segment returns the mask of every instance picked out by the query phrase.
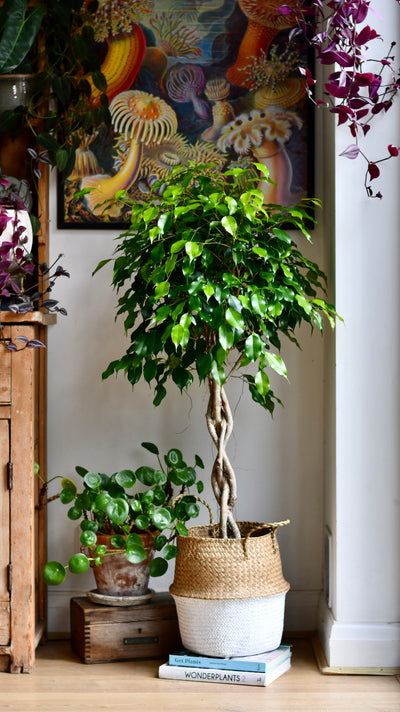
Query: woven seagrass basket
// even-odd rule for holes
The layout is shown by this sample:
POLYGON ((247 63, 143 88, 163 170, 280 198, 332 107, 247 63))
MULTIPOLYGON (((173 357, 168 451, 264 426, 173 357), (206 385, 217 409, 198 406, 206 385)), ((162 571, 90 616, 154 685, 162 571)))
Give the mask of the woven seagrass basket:
POLYGON ((215 599, 244 598, 271 595, 289 590, 289 585, 283 576, 279 548, 276 536, 276 529, 285 523, 264 524, 249 522, 237 522, 242 535, 242 539, 218 539, 219 525, 190 527, 188 537, 178 537, 178 554, 176 562, 174 581, 170 589, 173 594, 195 598, 215 599))
POLYGON ((187 537, 178 537, 178 555, 176 562, 174 581, 170 588, 176 604, 182 641, 186 648, 201 655, 228 656, 256 654, 279 647, 283 630, 285 596, 290 586, 283 576, 279 548, 275 531, 288 521, 270 524, 247 522, 238 522, 242 539, 218 539, 219 525, 191 527, 187 537))

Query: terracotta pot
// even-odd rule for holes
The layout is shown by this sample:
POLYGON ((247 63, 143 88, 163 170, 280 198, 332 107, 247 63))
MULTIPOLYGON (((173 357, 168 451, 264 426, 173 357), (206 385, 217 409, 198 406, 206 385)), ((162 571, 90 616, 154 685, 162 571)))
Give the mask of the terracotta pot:
MULTIPOLYGON (((133 564, 128 561, 124 553, 115 553, 104 556, 102 565, 92 567, 95 578, 97 587, 97 592, 103 595, 114 596, 128 596, 143 595, 148 591, 149 571, 149 566, 150 562, 153 557, 153 550, 152 546, 155 535, 145 532, 140 535, 148 557, 142 562, 138 564, 133 564)), ((97 534, 97 545, 101 544, 106 545, 108 550, 115 552, 117 550, 110 543, 111 535, 97 534)), ((94 556, 93 551, 90 556, 94 556)))

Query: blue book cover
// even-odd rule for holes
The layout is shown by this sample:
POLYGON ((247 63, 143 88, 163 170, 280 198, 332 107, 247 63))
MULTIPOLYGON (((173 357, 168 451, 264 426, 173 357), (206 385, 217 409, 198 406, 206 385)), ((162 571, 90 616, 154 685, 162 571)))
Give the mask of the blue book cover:
POLYGON ((203 668, 225 670, 249 672, 267 672, 271 670, 291 655, 291 645, 281 645, 275 650, 251 656, 239 657, 223 658, 200 656, 193 654, 187 651, 181 654, 169 654, 169 665, 181 667, 203 668))

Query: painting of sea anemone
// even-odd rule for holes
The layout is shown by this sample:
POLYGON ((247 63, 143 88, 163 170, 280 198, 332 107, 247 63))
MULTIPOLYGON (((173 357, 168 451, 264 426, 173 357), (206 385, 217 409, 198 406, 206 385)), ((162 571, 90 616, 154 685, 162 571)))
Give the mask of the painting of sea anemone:
MULTIPOLYGON (((260 182, 266 204, 288 205, 313 194, 312 148, 313 144, 313 124, 311 107, 299 68, 308 64, 307 49, 297 34, 291 31, 296 23, 296 0, 286 0, 285 6, 293 8, 293 12, 280 13, 281 0, 140 0, 101 0, 94 25, 95 47, 106 79, 112 126, 104 126, 91 137, 83 135, 73 171, 68 178, 58 181, 58 227, 63 228, 103 228, 124 227, 130 219, 122 204, 112 203, 115 193, 124 189, 137 203, 144 199, 174 166, 198 160, 212 162, 219 170, 261 162, 268 170, 273 183, 260 182)), ((92 97, 95 102, 97 89, 92 86, 92 97)))

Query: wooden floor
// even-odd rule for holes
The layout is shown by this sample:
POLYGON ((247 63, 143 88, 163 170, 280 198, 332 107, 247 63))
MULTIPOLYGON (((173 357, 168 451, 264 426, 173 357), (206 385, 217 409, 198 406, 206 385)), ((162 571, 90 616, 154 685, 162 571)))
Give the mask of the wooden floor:
POLYGON ((84 665, 72 651, 69 641, 51 641, 38 647, 35 670, 32 674, 0 673, 0 712, 218 712, 400 712, 400 684, 398 678, 386 676, 364 676, 322 675, 317 667, 309 639, 293 639, 292 668, 282 677, 266 688, 220 684, 162 680, 157 678, 158 660, 84 665))

